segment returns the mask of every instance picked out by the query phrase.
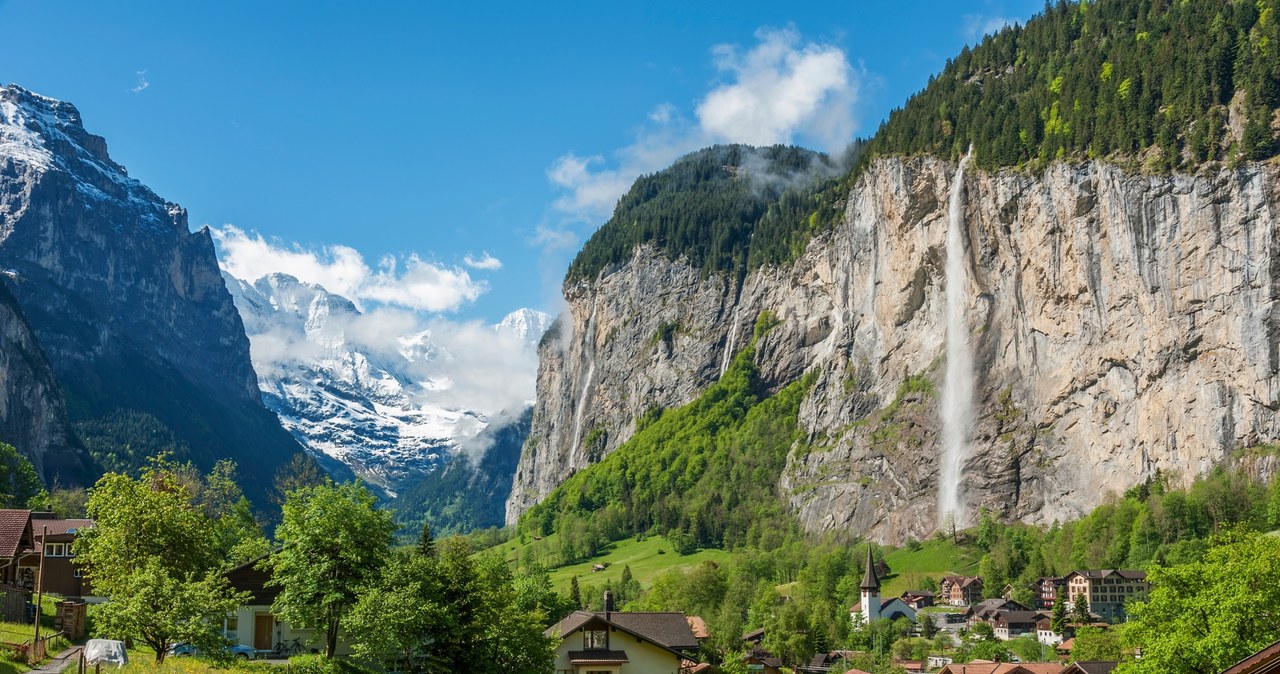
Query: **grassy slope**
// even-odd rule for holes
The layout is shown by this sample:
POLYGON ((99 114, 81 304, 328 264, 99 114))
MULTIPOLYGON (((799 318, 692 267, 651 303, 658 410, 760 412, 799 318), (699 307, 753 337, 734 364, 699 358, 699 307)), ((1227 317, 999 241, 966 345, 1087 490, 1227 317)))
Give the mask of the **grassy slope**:
POLYGON ((893 573, 883 580, 881 596, 897 596, 907 589, 919 589, 925 577, 939 579, 946 574, 956 574, 971 575, 976 574, 981 555, 979 551, 958 545, 949 540, 931 539, 922 543, 918 550, 912 551, 905 548, 897 549, 886 553, 885 560, 893 573))
MULTIPOLYGON (((553 584, 559 590, 567 590, 573 576, 579 576, 580 583, 598 585, 608 581, 619 582, 624 566, 630 566, 633 575, 644 587, 648 587, 657 577, 669 571, 689 569, 708 561, 722 563, 731 558, 733 553, 715 549, 703 549, 685 557, 674 553, 671 546, 662 536, 652 536, 640 541, 628 539, 610 544, 604 553, 586 562, 553 568, 549 574, 553 584), (598 572, 592 572, 594 564, 606 564, 606 570, 598 572)), ((523 561, 529 544, 522 545, 517 541, 510 541, 499 548, 508 560, 518 557, 523 561)), ((554 534, 545 540, 554 542, 554 534)))

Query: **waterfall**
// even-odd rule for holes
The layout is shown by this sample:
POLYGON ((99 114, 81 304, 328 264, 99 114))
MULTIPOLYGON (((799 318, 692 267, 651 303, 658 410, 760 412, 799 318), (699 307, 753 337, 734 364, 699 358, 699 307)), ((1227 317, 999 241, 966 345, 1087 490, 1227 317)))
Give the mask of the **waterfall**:
POLYGON ((736 305, 732 317, 730 326, 721 360, 720 375, 722 378, 726 372, 732 358, 738 330, 738 322, 740 305, 736 305))
POLYGON ((574 432, 570 451, 578 450, 581 434, 581 427, 584 410, 594 375, 595 363, 594 355, 595 345, 594 327, 597 306, 593 305, 592 310, 583 331, 583 355, 587 360, 588 366, 586 376, 578 397, 575 413, 574 432))
POLYGON ((971 159, 972 147, 958 166, 952 183, 949 204, 945 270, 946 328, 946 369, 941 401, 941 414, 943 441, 938 500, 939 526, 950 524, 960 527, 965 515, 961 486, 961 472, 972 419, 974 387, 973 358, 968 342, 968 331, 965 320, 966 289, 964 241, 963 180, 965 164, 971 159))

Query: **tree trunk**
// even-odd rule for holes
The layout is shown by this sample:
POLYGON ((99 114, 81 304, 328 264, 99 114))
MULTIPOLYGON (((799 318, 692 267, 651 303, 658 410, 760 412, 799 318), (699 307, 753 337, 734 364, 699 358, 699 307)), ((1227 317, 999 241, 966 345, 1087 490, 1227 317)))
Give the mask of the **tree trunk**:
POLYGON ((338 627, 338 621, 332 620, 327 628, 326 639, 326 658, 331 658, 334 656, 336 649, 336 643, 338 627))

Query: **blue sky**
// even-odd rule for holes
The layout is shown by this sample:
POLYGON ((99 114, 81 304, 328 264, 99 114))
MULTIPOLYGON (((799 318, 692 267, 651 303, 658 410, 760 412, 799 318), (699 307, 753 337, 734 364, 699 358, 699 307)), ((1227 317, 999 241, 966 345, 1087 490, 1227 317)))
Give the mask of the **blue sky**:
POLYGON ((90 131, 106 137, 113 157, 164 197, 188 207, 192 225, 218 227, 222 259, 243 275, 278 269, 324 284, 364 305, 382 304, 450 318, 495 320, 520 305, 555 311, 562 272, 583 239, 602 223, 614 196, 640 171, 653 170, 702 142, 783 140, 827 150, 873 130, 955 52, 1006 21, 1025 21, 1044 4, 1039 0, 977 0, 973 2, 707 3, 652 1, 629 3, 203 2, 0 0, 0 29, 6 37, 0 79, 77 104, 90 131))

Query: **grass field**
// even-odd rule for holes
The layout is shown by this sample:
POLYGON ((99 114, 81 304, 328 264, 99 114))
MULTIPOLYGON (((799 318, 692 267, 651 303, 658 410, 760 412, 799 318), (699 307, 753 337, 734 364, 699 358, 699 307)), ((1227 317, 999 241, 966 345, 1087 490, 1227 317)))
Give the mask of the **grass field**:
POLYGON ((897 596, 907 589, 919 589, 926 576, 936 580, 947 574, 971 575, 976 574, 980 555, 976 551, 957 545, 949 540, 939 540, 935 538, 922 542, 917 550, 901 548, 890 551, 884 557, 892 573, 882 580, 881 595, 887 597, 897 596))
MULTIPOLYGON (((652 536, 640 541, 628 539, 610 544, 604 553, 589 561, 550 569, 549 574, 554 586, 561 590, 568 588, 571 578, 577 575, 581 584, 600 585, 607 581, 619 582, 624 566, 630 566, 633 577, 646 587, 666 571, 691 568, 708 561, 723 562, 731 558, 731 553, 721 550, 701 550, 686 556, 676 554, 669 543, 662 536, 652 536), (597 572, 592 571, 594 564, 605 564, 605 570, 597 572)), ((517 541, 511 541, 499 547, 508 560, 526 560, 533 543, 521 544, 517 541)), ((545 545, 555 545, 555 534, 541 542, 545 545)))

